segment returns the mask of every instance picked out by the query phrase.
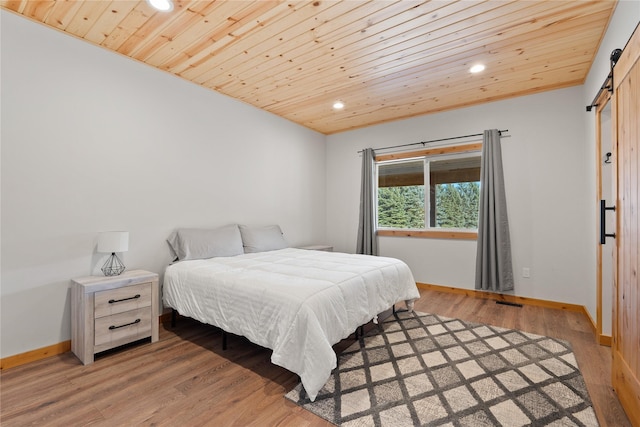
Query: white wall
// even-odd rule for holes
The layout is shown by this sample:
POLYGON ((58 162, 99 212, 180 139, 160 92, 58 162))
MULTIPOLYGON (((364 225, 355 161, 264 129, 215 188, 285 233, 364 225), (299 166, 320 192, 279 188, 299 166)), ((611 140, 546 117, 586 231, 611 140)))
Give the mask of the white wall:
MULTIPOLYGON (((327 150, 328 240, 341 250, 353 251, 355 247, 358 212, 360 157, 356 152, 365 147, 380 147, 476 133, 492 128, 508 129, 510 137, 502 140, 506 187, 513 253, 516 295, 585 305, 594 283, 592 269, 584 267, 590 262, 588 248, 592 224, 587 221, 585 212, 591 207, 592 196, 584 180, 586 174, 584 140, 585 113, 582 104, 582 87, 566 89, 518 98, 366 128, 329 136, 327 150), (531 269, 531 278, 525 279, 521 274, 523 266, 531 269)), ((392 256, 405 260, 410 266, 418 282, 473 289, 474 284, 476 241, 468 241, 397 237, 379 237, 381 255, 392 256)))
POLYGON ((139 63, 2 11, 1 183, 2 187, 1 236, 1 357, 10 356, 70 339, 69 279, 98 273, 105 257, 94 252, 98 231, 129 230, 130 247, 123 260, 128 269, 141 268, 161 273, 170 259, 165 239, 175 227, 211 227, 233 222, 252 224, 279 223, 291 244, 325 243, 325 136, 139 63))

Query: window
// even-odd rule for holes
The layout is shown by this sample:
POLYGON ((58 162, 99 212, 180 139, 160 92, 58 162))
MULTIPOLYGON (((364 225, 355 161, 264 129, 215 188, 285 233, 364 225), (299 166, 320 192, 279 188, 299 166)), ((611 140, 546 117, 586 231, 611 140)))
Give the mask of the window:
POLYGON ((419 230, 477 230, 478 222, 481 159, 478 144, 474 144, 472 152, 447 152, 453 150, 425 150, 421 157, 377 161, 377 226, 382 229, 419 230))

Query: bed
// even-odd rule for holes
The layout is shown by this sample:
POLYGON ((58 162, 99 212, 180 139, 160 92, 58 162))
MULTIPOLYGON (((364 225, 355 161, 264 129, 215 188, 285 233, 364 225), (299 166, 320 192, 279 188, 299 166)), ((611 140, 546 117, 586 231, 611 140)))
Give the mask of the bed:
MULTIPOLYGON (((286 242, 271 238, 256 238, 255 228, 249 229, 239 226, 238 231, 242 247, 227 251, 228 245, 215 244, 224 247, 221 255, 220 249, 198 253, 199 257, 176 253, 181 260, 167 267, 164 278, 163 291, 163 303, 181 314, 220 328, 224 331, 245 337, 254 343, 272 350, 271 362, 299 375, 306 392, 313 401, 338 362, 332 346, 347 337, 359 327, 399 302, 405 302, 407 309, 412 310, 414 301, 419 295, 412 273, 405 262, 392 258, 288 248, 286 242), (213 252, 216 256, 208 257, 213 252)), ((199 231, 191 230, 191 238, 185 238, 186 232, 182 235, 183 242, 198 235, 199 231)), ((281 233, 278 226, 271 233, 274 237, 281 233)), ((180 229, 173 241, 175 245, 180 236, 180 229)), ((230 235, 235 233, 230 225, 230 235)))

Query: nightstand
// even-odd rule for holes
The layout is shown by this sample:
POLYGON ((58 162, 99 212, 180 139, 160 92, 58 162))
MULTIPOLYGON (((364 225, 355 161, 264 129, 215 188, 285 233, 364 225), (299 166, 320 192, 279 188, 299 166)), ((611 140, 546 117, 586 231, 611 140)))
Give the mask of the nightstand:
POLYGON ((157 274, 142 270, 131 270, 117 276, 89 276, 72 280, 71 291, 72 351, 85 365, 93 363, 94 354, 151 336, 151 343, 159 339, 159 279, 157 274))
POLYGON ((314 250, 331 252, 333 251, 333 247, 332 246, 324 245, 311 245, 307 246, 299 247, 299 249, 314 250))

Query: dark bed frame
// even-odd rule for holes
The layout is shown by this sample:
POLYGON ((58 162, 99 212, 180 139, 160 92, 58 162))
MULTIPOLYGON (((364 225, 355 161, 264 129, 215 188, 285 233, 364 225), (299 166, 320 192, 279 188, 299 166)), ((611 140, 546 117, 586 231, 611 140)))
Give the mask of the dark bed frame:
MULTIPOLYGON (((395 303, 392 307, 384 311, 378 315, 378 325, 387 318, 392 315, 397 317, 397 312, 408 311, 406 310, 396 310, 395 303)), ((171 307, 171 328, 175 328, 177 321, 178 311, 171 307)), ((356 341, 364 336, 364 325, 360 325, 354 332, 354 336, 356 341)), ((227 350, 227 342, 228 332, 220 328, 222 332, 222 346, 223 350, 227 350)))

